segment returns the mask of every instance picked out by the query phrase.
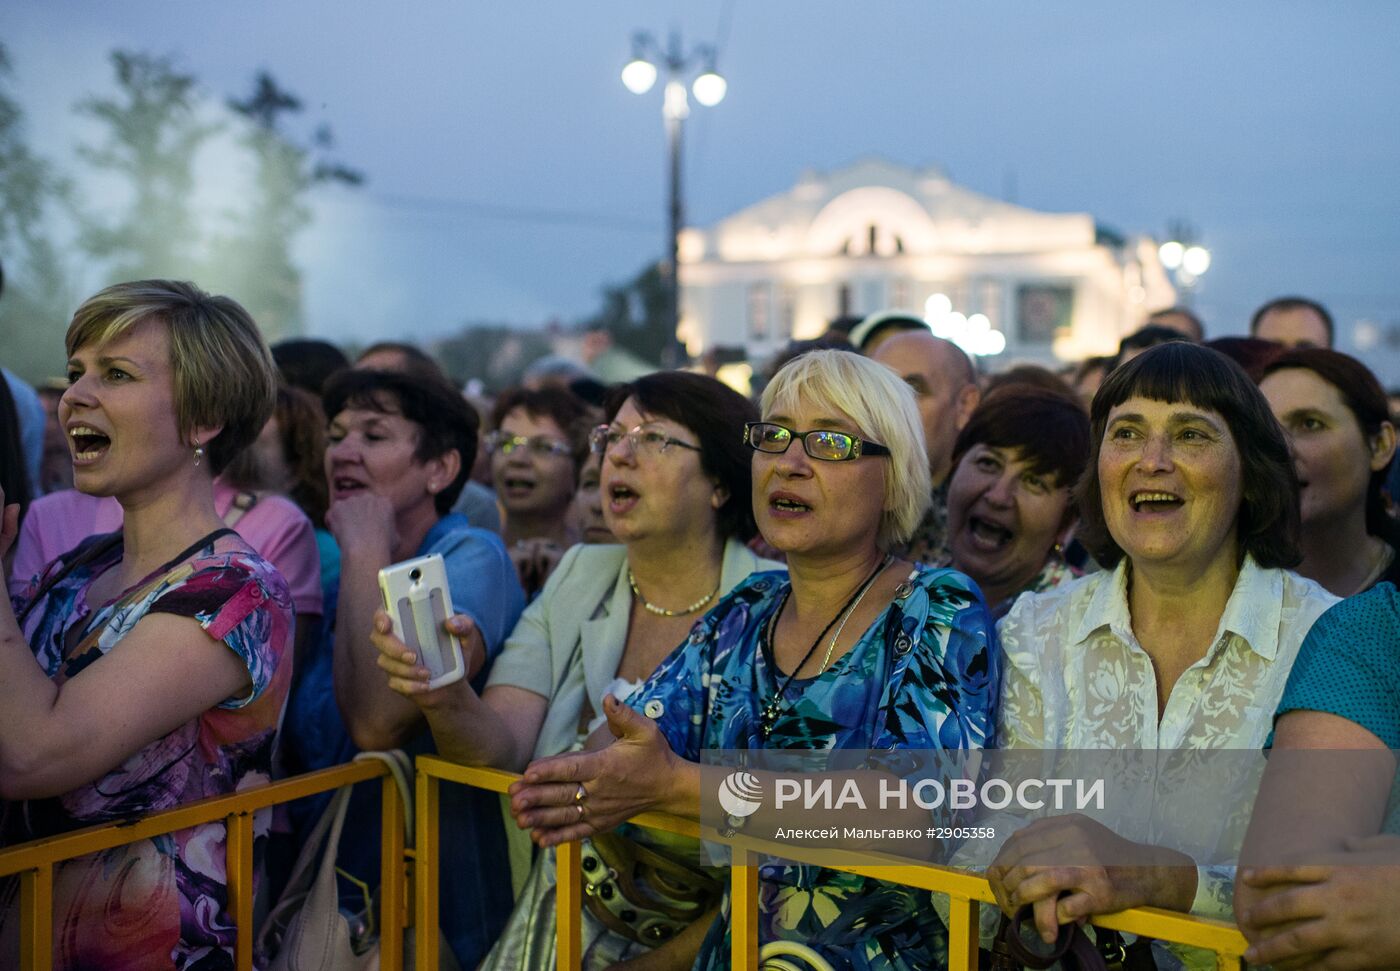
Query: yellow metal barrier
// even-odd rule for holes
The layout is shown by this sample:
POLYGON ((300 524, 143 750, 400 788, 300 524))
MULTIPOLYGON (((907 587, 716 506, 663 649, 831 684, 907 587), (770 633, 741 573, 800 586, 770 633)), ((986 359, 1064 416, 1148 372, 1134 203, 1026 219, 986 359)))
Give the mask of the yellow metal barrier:
MULTIPOLYGON (((401 971, 402 937, 407 916, 403 805, 395 783, 382 761, 364 761, 330 768, 235 794, 203 800, 137 820, 86 828, 0 850, 0 878, 17 874, 20 879, 20 971, 51 971, 53 955, 53 882, 55 865, 78 857, 223 819, 227 827, 226 850, 229 912, 237 928, 235 958, 237 971, 251 971, 253 964, 253 812, 310 795, 384 776, 381 875, 381 968, 385 971, 401 971)), ((434 942, 436 935, 421 935, 434 942)))
MULTIPOLYGON (((200 801, 136 821, 89 828, 0 851, 0 877, 20 875, 21 971, 49 971, 52 964, 53 873, 55 864, 106 849, 222 819, 227 827, 228 907, 238 929, 235 954, 237 971, 252 971, 252 814, 260 809, 388 774, 385 764, 368 760, 327 769, 237 794, 200 801)), ((408 924, 407 862, 414 864, 413 924, 425 931, 416 936, 416 971, 438 971, 439 957, 436 929, 438 921, 440 782, 445 781, 502 793, 520 776, 499 770, 469 767, 422 755, 417 760, 415 814, 416 850, 405 852, 402 804, 392 777, 384 778, 381 868, 381 966, 384 971, 401 971, 403 931, 408 924)), ((959 870, 883 861, 879 854, 822 855, 820 866, 945 894, 950 898, 950 969, 972 971, 976 968, 979 905, 995 903, 986 880, 959 870)), ((1142 908, 1094 918, 1097 926, 1215 951, 1219 970, 1237 969, 1247 944, 1232 924, 1154 908, 1142 908)), ((758 857, 771 855, 798 862, 816 863, 811 850, 747 839, 733 851, 731 870, 731 958, 734 971, 756 971, 758 962, 758 857)), ((556 850, 558 971, 575 971, 580 967, 582 890, 578 845, 570 842, 556 850)), ((697 822, 656 812, 633 818, 636 825, 697 838, 703 834, 697 822)))
MULTIPOLYGON (((903 863, 881 863, 878 854, 849 854, 846 860, 826 852, 820 854, 820 866, 945 894, 950 898, 950 970, 973 971, 977 968, 979 907, 982 903, 996 905, 988 881, 964 871, 903 863)), ((498 770, 468 767, 433 757, 417 757, 416 837, 420 851, 416 864, 416 925, 433 927, 437 911, 438 866, 435 852, 439 824, 437 796, 440 780, 503 793, 520 776, 498 770)), ((1236 971, 1248 944, 1233 924, 1154 908, 1140 908, 1094 918, 1097 926, 1214 951, 1220 971, 1236 971)), ((817 863, 811 850, 747 839, 733 853, 731 869, 731 967, 736 971, 756 971, 758 964, 758 855, 767 854, 798 862, 817 863)), ((558 939, 557 943, 558 971, 578 971, 580 964, 581 877, 577 844, 564 844, 556 850, 558 939)), ((702 828, 694 821, 659 813, 646 813, 631 820, 638 825, 699 838, 702 828)), ((437 971, 436 953, 430 957, 421 943, 435 935, 420 934, 416 971, 437 971)))

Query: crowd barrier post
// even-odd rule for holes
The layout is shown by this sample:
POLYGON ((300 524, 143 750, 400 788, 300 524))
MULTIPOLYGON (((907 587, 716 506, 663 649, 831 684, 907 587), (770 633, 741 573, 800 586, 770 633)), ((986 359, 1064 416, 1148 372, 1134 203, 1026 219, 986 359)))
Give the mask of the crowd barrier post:
MULTIPOLYGON (((383 776, 380 921, 381 971, 401 971, 404 931, 410 919, 416 928, 416 971, 436 971, 439 962, 440 786, 443 781, 503 793, 519 776, 509 772, 458 765, 433 756, 418 756, 415 783, 415 850, 405 850, 403 805, 389 768, 379 761, 356 761, 232 795, 211 798, 139 819, 92 827, 0 850, 0 877, 19 876, 21 971, 50 971, 52 965, 54 867, 64 861, 221 819, 227 827, 228 910, 236 924, 235 971, 252 971, 254 930, 252 926, 253 815, 256 810, 383 776), (407 895, 410 862, 414 889, 411 912, 407 895)), ((986 880, 968 872, 938 867, 892 863, 877 854, 822 855, 818 862, 810 850, 746 840, 733 848, 730 881, 731 909, 731 956, 733 971, 756 971, 758 966, 759 856, 776 856, 944 894, 950 898, 950 970, 967 971, 977 968, 978 918, 981 905, 996 903, 986 880)), ((1095 926, 1215 951, 1217 971, 1239 971, 1247 944, 1234 924, 1155 908, 1139 908, 1094 918, 1095 926)), ((557 971, 578 971, 581 960, 582 884, 578 843, 566 843, 556 849, 557 971)), ((696 821, 648 812, 631 820, 635 825, 695 837, 702 835, 696 821)))
POLYGON ((381 971, 402 971, 403 888, 406 880, 402 804, 396 784, 384 762, 362 761, 333 767, 229 795, 214 797, 150 815, 78 830, 0 850, 0 877, 18 876, 20 882, 19 915, 20 971, 51 971, 53 960, 53 899, 55 866, 68 860, 220 820, 226 825, 227 909, 236 926, 235 971, 252 971, 255 930, 253 926, 253 824, 256 811, 347 785, 383 777, 385 809, 381 834, 385 850, 381 858, 381 971))
MULTIPOLYGON (((984 905, 995 906, 995 898, 986 879, 966 871, 930 865, 913 865, 876 854, 818 854, 795 847, 744 839, 732 846, 730 881, 731 971, 758 971, 758 858, 763 855, 813 864, 946 895, 950 900, 949 967, 953 971, 975 971, 978 965, 980 909, 984 905)), ((1154 908, 1138 908, 1092 919, 1095 926, 1215 951, 1217 971, 1239 971, 1247 944, 1237 927, 1232 923, 1154 908)), ((577 843, 557 847, 557 971, 580 971, 579 933, 582 896, 577 843)), ((457 765, 434 756, 418 756, 417 765, 420 786, 441 780, 502 793, 520 776, 502 771, 457 765)), ((697 837, 703 833, 695 821, 659 813, 644 813, 630 821, 639 826, 697 837)), ((420 963, 417 971, 433 971, 433 967, 420 963)))

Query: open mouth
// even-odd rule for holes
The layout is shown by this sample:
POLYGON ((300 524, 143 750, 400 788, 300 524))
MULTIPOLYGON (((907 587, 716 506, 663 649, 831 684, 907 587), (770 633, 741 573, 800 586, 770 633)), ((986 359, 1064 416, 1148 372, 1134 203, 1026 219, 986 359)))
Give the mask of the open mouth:
POLYGON ((368 489, 367 484, 355 479, 347 477, 336 477, 332 479, 332 487, 337 496, 343 496, 368 489))
POLYGON ((778 510, 788 512, 801 512, 810 511, 811 507, 799 501, 784 497, 772 499, 771 503, 772 507, 778 510))
POLYGON ((85 462, 94 460, 100 457, 111 445, 111 440, 109 436, 89 426, 74 426, 69 431, 73 456, 76 460, 85 462))
POLYGON ((988 520, 973 516, 968 519, 968 531, 979 546, 990 551, 997 551, 1009 545, 1014 537, 1014 533, 1009 529, 988 520))
POLYGON ((618 502, 626 501, 637 498, 639 495, 628 486, 619 484, 613 486, 610 490, 610 496, 613 501, 618 502))
POLYGON ((1182 498, 1172 493, 1160 491, 1141 491, 1130 494, 1129 501, 1135 512, 1167 512, 1180 507, 1185 502, 1182 498))

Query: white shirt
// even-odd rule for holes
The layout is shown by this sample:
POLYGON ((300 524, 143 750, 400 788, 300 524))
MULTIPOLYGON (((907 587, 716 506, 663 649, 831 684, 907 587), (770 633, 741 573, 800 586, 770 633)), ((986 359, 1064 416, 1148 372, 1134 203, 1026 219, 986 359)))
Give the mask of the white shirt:
MULTIPOLYGON (((1133 632, 1127 596, 1128 564, 1126 557, 1114 571, 1093 574, 1040 594, 1021 597, 998 626, 1004 662, 998 733, 1000 749, 1262 749, 1299 647, 1314 621, 1338 599, 1314 582, 1285 570, 1261 568, 1247 555, 1207 653, 1184 672, 1172 688, 1159 723, 1157 682, 1152 663, 1133 632)), ((1229 918, 1232 875, 1215 867, 1202 872, 1192 913, 1229 918)), ((1225 833, 1199 835, 1211 842, 1225 833)))
POLYGON ((1171 691, 1159 724, 1157 713, 1158 690, 1152 662, 1133 632, 1127 597, 1128 563, 1126 557, 1114 571, 1093 574, 1044 593, 1021 597, 997 627, 1005 660, 999 724, 1000 748, 1101 749, 1262 748, 1298 649, 1316 618, 1338 599, 1314 582, 1285 570, 1261 568, 1247 555, 1207 653, 1185 671, 1171 691))

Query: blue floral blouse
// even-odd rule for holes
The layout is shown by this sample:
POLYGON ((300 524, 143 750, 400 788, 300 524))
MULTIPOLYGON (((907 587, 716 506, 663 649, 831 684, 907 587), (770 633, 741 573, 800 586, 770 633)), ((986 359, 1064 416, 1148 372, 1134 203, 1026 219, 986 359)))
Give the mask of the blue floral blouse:
MULTIPOLYGON (((766 741, 761 730, 761 711, 786 678, 762 649, 763 632, 790 588, 785 572, 754 573, 697 623, 689 637, 627 701, 654 720, 677 754, 694 762, 704 749, 970 749, 995 746, 994 704, 999 695, 1000 657, 993 620, 973 582, 955 570, 920 568, 855 646, 818 677, 787 682, 781 711, 766 741)), ((774 865, 761 867, 760 940, 796 939, 817 949, 838 969, 919 969, 946 966, 946 930, 932 908, 928 892, 805 865, 774 865)), ((695 968, 716 970, 729 967, 728 903, 703 944, 695 968)))

